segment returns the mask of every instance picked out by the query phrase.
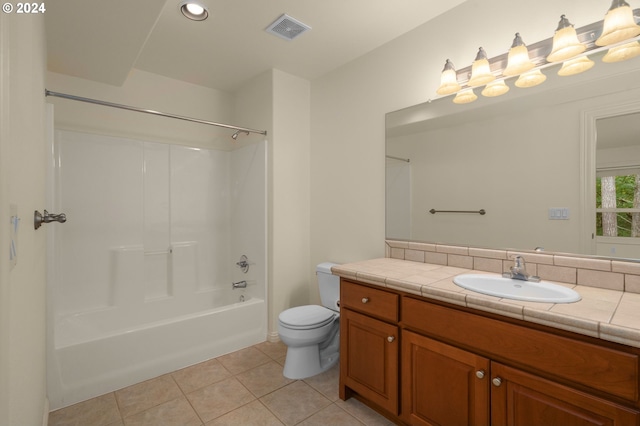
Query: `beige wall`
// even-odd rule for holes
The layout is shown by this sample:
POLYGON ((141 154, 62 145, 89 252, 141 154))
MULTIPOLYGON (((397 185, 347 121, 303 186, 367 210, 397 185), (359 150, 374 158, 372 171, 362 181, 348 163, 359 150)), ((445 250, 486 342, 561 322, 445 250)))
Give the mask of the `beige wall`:
POLYGON ((290 307, 310 303, 308 270, 310 247, 310 223, 309 219, 310 199, 309 185, 310 177, 309 165, 310 161, 310 85, 308 81, 274 69, 273 74, 273 132, 270 139, 272 143, 270 171, 271 179, 270 197, 271 201, 270 220, 270 306, 270 338, 274 339, 277 332, 277 317, 280 312, 290 307))
POLYGON ((31 16, 1 13, 0 18, 0 222, 0 316, 0 425, 41 425, 47 411, 45 373, 46 352, 45 297, 45 229, 33 230, 33 211, 45 209, 45 126, 44 73, 45 66, 44 23, 42 16, 31 16), (10 207, 15 203, 20 221, 17 241, 18 245, 17 264, 12 269, 8 260, 10 207))
MULTIPOLYGON (((541 0, 533 8, 528 0, 468 0, 463 4, 366 55, 312 82, 311 163, 311 266, 325 260, 348 262, 384 255, 385 113, 434 99, 441 71, 447 57, 460 69, 471 64, 481 44, 490 57, 505 53, 511 45, 515 32, 519 31, 526 43, 533 43, 552 36, 561 14, 565 14, 577 27, 602 19, 609 5, 597 0, 541 0)), ((481 137, 476 143, 487 143, 481 137)))
POLYGON ((268 130, 268 150, 268 257, 269 339, 277 339, 277 319, 280 312, 290 307, 308 303, 309 297, 308 275, 309 253, 309 159, 310 85, 308 81, 278 70, 272 70, 255 78, 246 84, 236 94, 236 118, 268 130))

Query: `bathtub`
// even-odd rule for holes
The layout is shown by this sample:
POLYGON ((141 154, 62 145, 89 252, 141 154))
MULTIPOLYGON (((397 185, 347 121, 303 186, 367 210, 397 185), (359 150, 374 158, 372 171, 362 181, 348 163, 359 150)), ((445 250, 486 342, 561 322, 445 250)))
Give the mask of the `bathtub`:
POLYGON ((47 227, 47 390, 51 409, 57 409, 264 341, 267 335, 267 266, 266 219, 267 203, 266 140, 228 151, 223 151, 58 129, 50 138, 48 205, 55 211, 65 212, 68 220, 63 226, 47 227), (244 272, 235 264, 244 254, 252 266, 244 272), (231 282, 247 281, 247 288, 232 289, 231 282))
POLYGON ((263 299, 251 297, 249 293, 231 289, 216 290, 217 306, 191 314, 182 315, 125 328, 120 327, 118 309, 105 309, 57 318, 54 325, 54 342, 50 346, 48 380, 50 406, 52 410, 67 406, 194 364, 265 341, 267 332, 267 306, 263 299))

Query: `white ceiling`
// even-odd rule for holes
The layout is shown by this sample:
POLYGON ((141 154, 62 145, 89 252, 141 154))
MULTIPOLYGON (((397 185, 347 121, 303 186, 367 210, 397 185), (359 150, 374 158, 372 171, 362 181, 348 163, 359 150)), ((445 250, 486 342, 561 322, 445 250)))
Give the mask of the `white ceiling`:
POLYGON ((209 19, 201 22, 189 21, 179 11, 180 0, 58 0, 47 3, 46 26, 48 67, 51 71, 118 86, 122 85, 133 68, 220 90, 233 91, 255 76, 273 68, 310 80, 329 72, 407 32, 465 1, 464 0, 201 0, 209 9, 209 19), (275 20, 284 13, 313 28, 291 41, 282 39, 263 31, 275 20))

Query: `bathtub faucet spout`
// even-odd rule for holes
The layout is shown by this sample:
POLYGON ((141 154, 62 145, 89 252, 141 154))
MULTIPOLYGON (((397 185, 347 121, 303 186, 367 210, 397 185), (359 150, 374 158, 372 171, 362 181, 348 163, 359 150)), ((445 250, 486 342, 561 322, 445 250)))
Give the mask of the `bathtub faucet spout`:
POLYGON ((241 280, 243 281, 236 282, 232 282, 232 289, 242 288, 246 288, 247 286, 247 281, 245 280, 241 280))

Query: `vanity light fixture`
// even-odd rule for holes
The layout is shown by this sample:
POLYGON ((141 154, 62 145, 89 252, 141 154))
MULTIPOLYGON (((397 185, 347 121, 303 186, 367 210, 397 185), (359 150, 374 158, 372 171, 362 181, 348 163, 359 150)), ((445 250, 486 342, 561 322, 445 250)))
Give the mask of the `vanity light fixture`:
POLYGON ((638 41, 636 41, 613 47, 609 50, 602 59, 603 62, 608 63, 619 62, 627 60, 640 55, 640 44, 638 41))
POLYGON ((472 88, 467 88, 469 89, 465 89, 458 92, 453 100, 454 103, 459 104, 463 104, 470 103, 476 100, 477 100, 477 96, 474 92, 472 88))
POLYGON ((447 58, 445 65, 441 74, 441 84, 437 90, 437 94, 442 95, 446 95, 454 93, 460 90, 461 88, 457 81, 457 75, 453 63, 447 58))
POLYGON ((626 1, 622 0, 613 0, 610 8, 605 16, 602 33, 595 43, 599 46, 607 46, 627 40, 640 34, 640 27, 635 22, 632 9, 626 1))
POLYGON ((596 64, 587 56, 582 56, 575 59, 572 59, 564 62, 561 68, 557 74, 560 76, 567 76, 576 75, 580 73, 584 72, 592 68, 596 64))
POLYGON ((508 61, 507 66, 503 71, 503 76, 513 76, 521 74, 534 68, 535 64, 530 59, 528 50, 519 33, 516 33, 511 47, 508 54, 508 61))
POLYGON ((486 97, 496 97, 502 95, 506 93, 511 89, 507 86, 504 80, 494 80, 494 81, 486 85, 484 89, 482 90, 481 94, 486 97))
POLYGON ((553 44, 551 53, 546 58, 548 62, 557 62, 566 60, 574 57, 582 53, 586 50, 586 46, 579 41, 575 28, 566 17, 565 15, 561 15, 561 17, 553 38, 553 44))
POLYGON ((546 80, 546 76, 542 73, 540 69, 534 69, 534 70, 521 74, 515 82, 515 86, 521 88, 528 88, 536 86, 542 83, 546 80))
POLYGON ((557 73, 561 76, 571 76, 590 70, 595 64, 589 55, 607 50, 601 61, 606 63, 624 61, 640 55, 640 26, 636 22, 640 9, 633 10, 625 0, 612 0, 611 6, 605 16, 604 20, 576 29, 565 15, 561 16, 553 37, 527 46, 517 32, 508 53, 489 59, 481 46, 471 66, 456 71, 448 58, 441 75, 441 83, 436 92, 444 97, 455 93, 454 103, 461 104, 475 101, 477 96, 472 89, 483 85, 482 95, 488 97, 500 96, 510 91, 506 81, 516 76, 515 86, 519 88, 528 88, 536 86, 547 80, 542 70, 555 64, 563 63, 557 73))
POLYGON ((481 46, 472 65, 471 77, 468 82, 468 85, 472 87, 484 85, 494 80, 495 76, 491 72, 489 62, 485 51, 481 46))
POLYGON ((183 1, 179 6, 181 13, 187 18, 191 20, 198 21, 205 21, 208 17, 208 9, 202 4, 196 1, 183 1))

